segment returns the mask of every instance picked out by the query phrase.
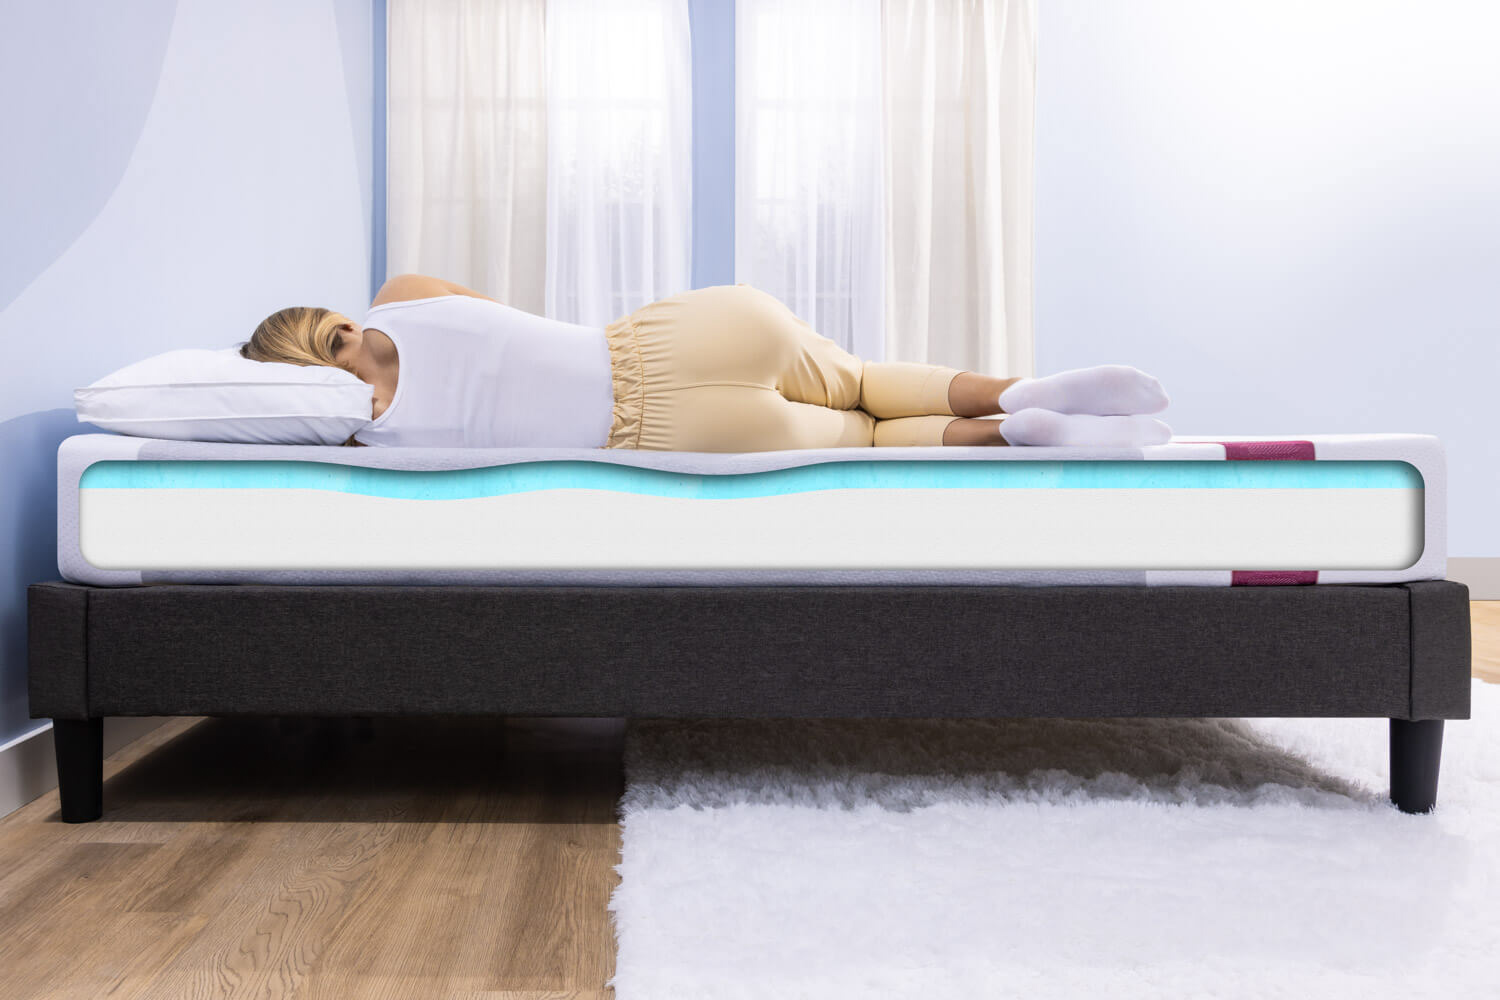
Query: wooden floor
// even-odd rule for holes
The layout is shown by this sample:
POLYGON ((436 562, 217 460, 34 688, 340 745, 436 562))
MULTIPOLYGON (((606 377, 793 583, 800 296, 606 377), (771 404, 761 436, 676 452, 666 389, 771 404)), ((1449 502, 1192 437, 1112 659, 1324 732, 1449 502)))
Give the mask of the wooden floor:
MULTIPOLYGON (((179 719, 114 755, 106 765, 106 820, 77 826, 59 823, 55 791, 0 821, 0 999, 253 997, 531 1000, 609 997, 615 945, 606 903, 617 880, 619 833, 614 810, 622 787, 621 720, 377 720, 364 731, 349 720, 309 721, 301 731, 286 731, 273 720, 179 719)), ((1475 675, 1500 684, 1500 602, 1474 603, 1475 675)))
POLYGON ((376 719, 365 733, 349 720, 308 720, 302 732, 285 732, 274 720, 178 719, 114 755, 106 767, 106 818, 93 824, 59 823, 55 791, 0 821, 0 998, 166 998, 253 997, 531 1000, 608 997, 604 983, 613 972, 614 942, 607 906, 620 844, 614 809, 622 789, 620 720, 376 719))
POLYGON ((1471 602, 1471 614, 1474 645, 1474 676, 1493 683, 1500 683, 1500 601, 1471 602))

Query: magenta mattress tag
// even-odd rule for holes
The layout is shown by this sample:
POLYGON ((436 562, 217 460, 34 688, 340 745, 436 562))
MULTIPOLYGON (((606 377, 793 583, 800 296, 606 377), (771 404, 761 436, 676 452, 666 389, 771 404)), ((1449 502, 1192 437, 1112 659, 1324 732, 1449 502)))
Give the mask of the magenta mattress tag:
POLYGON ((1318 571, 1232 571, 1231 586, 1284 586, 1317 584, 1318 571))
POLYGON ((1315 460, 1314 442, 1289 440, 1291 441, 1250 441, 1218 442, 1226 448, 1226 460, 1315 460))

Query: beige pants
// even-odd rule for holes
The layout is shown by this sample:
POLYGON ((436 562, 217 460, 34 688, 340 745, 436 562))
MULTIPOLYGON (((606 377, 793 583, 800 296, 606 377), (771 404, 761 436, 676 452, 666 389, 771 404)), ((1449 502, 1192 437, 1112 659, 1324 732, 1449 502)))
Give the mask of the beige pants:
POLYGON ((865 362, 818 334, 775 297, 747 285, 701 288, 648 305, 606 327, 613 371, 614 413, 607 448, 720 452, 867 446, 941 445, 944 428, 955 418, 948 402, 948 387, 958 369, 919 364, 865 362))

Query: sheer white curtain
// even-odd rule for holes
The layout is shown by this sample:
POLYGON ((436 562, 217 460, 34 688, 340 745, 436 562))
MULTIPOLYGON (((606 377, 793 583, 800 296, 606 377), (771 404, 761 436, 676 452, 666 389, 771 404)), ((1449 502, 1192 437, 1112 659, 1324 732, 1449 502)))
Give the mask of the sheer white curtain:
POLYGON ((547 234, 547 125, 545 0, 391 0, 389 7, 388 273, 418 272, 448 278, 531 312, 544 311, 547 234))
POLYGON ((867 359, 925 361, 1004 374, 1032 373, 1032 171, 1036 24, 1036 0, 737 0, 736 272, 738 277, 776 294, 821 332, 867 359))
POLYGON ((884 253, 880 5, 870 0, 736 0, 736 278, 774 294, 822 334, 863 357, 880 358, 884 341, 884 253))
POLYGON ((1030 375, 1033 370, 1032 267, 1033 118, 1036 57, 1036 0, 884 0, 884 70, 886 103, 888 203, 886 356, 893 360, 929 361, 1004 375, 1030 375))
POLYGON ((691 54, 686 0, 390 0, 388 271, 427 273, 455 280, 522 309, 573 322, 599 324, 689 287, 691 251, 691 54))
POLYGON ((687 0, 548 0, 548 57, 547 314, 565 321, 601 325, 654 300, 688 289, 691 280, 691 58, 687 0))

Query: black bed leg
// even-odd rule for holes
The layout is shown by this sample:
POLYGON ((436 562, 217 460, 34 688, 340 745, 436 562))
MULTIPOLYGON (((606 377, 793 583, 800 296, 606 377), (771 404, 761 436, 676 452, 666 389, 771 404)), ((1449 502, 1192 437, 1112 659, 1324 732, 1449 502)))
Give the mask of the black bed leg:
POLYGON ((1401 811, 1409 813, 1424 813, 1432 810, 1436 802, 1444 724, 1443 720, 1410 720, 1392 719, 1390 726, 1390 751, 1391 799, 1401 811))
POLYGON ((91 718, 82 720, 54 720, 53 727, 62 821, 72 823, 88 822, 99 819, 102 813, 103 757, 103 718, 91 718))

